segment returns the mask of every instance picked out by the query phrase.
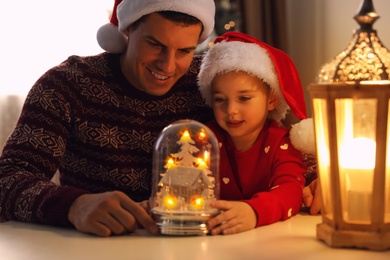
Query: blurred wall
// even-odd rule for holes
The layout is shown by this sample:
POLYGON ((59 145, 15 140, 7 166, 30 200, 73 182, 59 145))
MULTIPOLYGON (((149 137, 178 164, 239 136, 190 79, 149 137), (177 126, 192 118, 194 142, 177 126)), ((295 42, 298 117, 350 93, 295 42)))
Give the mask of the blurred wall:
MULTIPOLYGON (((311 116, 311 105, 306 88, 314 79, 321 65, 329 61, 346 48, 352 37, 353 31, 359 26, 353 18, 357 13, 361 6, 362 0, 286 0, 287 4, 289 43, 288 52, 295 63, 300 74, 303 86, 306 93, 306 103, 311 116)), ((390 49, 390 31, 388 27, 390 23, 390 0, 373 0, 375 10, 379 14, 380 18, 374 24, 374 29, 376 29, 379 37, 384 45, 390 49)))

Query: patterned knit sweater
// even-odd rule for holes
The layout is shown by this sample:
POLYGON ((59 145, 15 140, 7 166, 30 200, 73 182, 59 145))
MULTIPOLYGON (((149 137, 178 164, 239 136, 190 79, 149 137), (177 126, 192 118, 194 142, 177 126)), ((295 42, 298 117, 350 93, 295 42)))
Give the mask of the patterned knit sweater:
POLYGON ((120 68, 119 55, 103 53, 95 56, 85 57, 72 56, 62 63, 46 72, 33 86, 27 97, 19 120, 4 149, 0 159, 0 222, 12 219, 30 222, 58 225, 70 225, 67 215, 70 206, 78 196, 88 193, 98 193, 113 190, 120 190, 136 201, 148 199, 151 191, 151 175, 153 146, 157 136, 164 127, 176 120, 189 118, 204 122, 211 119, 212 111, 205 107, 196 85, 196 77, 200 63, 200 58, 196 56, 186 75, 164 96, 153 96, 137 90, 127 81, 120 68), (61 186, 57 186, 49 180, 59 169, 61 186))

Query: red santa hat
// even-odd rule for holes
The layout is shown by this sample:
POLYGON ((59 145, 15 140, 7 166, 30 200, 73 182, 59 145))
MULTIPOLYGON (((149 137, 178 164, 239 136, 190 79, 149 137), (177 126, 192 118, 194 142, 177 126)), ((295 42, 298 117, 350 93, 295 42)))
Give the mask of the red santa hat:
POLYGON ((123 33, 129 26, 143 16, 154 12, 163 11, 173 11, 188 14, 198 19, 202 22, 204 29, 200 37, 199 42, 200 43, 207 39, 212 32, 214 28, 215 4, 213 0, 115 0, 112 15, 109 23, 102 26, 97 33, 97 40, 101 48, 108 52, 115 53, 120 53, 124 51, 127 42, 127 38, 123 33))
POLYGON ((291 141, 296 148, 304 152, 314 154, 315 150, 313 124, 312 120, 307 118, 306 109, 303 91, 299 75, 293 62, 289 56, 284 52, 264 43, 253 37, 239 32, 228 32, 218 37, 214 40, 214 46, 207 51, 203 60, 198 77, 198 83, 200 92, 208 105, 211 106, 212 100, 210 87, 211 83, 215 76, 232 71, 244 71, 265 81, 279 98, 278 104, 274 110, 269 113, 269 117, 280 123, 284 118, 290 109, 296 117, 302 121, 292 127, 290 134, 291 141))

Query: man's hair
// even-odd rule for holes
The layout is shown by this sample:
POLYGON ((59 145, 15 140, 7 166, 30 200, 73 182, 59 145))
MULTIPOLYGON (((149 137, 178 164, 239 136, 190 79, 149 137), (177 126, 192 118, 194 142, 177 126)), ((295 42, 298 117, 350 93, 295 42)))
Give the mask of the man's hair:
MULTIPOLYGON (((197 18, 188 14, 172 11, 158 11, 157 13, 159 14, 168 20, 172 21, 173 22, 178 23, 189 26, 191 25, 202 24, 202 29, 200 34, 202 34, 204 27, 200 20, 197 18)), ((132 24, 133 29, 136 29, 140 23, 141 23, 145 20, 148 15, 144 15, 139 19, 132 24)))

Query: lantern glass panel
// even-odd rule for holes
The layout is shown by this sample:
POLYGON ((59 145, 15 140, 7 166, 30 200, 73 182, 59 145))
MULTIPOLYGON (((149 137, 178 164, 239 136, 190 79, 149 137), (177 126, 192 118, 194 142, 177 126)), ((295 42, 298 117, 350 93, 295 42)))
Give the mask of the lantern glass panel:
POLYGON ((323 203, 322 208, 322 212, 328 219, 333 219, 333 207, 332 203, 333 199, 331 198, 332 194, 332 186, 330 180, 330 162, 329 135, 328 131, 329 129, 328 121, 327 104, 326 99, 315 98, 313 101, 313 108, 315 112, 315 117, 316 141, 317 153, 319 161, 318 162, 318 173, 320 174, 321 188, 322 186, 321 194, 323 203))
POLYGON ((376 141, 377 99, 357 99, 345 98, 345 99, 335 99, 337 141, 339 164, 339 180, 341 187, 341 194, 343 218, 347 222, 352 222, 366 224, 371 223, 373 184, 376 154, 376 141))

